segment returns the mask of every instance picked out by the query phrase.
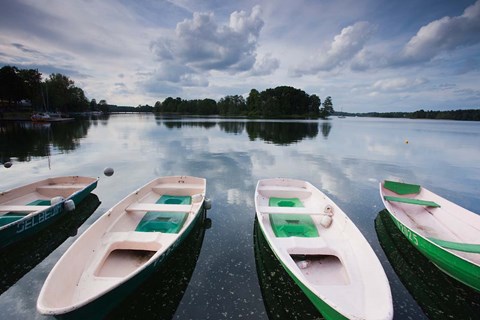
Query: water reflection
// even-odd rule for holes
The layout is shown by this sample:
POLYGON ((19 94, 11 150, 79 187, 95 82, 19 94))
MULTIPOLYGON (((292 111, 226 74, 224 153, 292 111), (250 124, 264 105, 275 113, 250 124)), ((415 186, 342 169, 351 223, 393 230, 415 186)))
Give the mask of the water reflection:
MULTIPOLYGON (((287 145, 298 142, 307 138, 311 139, 316 137, 318 134, 318 122, 248 122, 246 125, 246 130, 251 141, 259 139, 279 145, 287 145)), ((327 136, 330 131, 328 128, 327 136)))
POLYGON ((192 231, 184 241, 167 260, 166 259, 157 271, 150 277, 136 290, 125 299, 129 303, 120 303, 105 319, 172 319, 184 295, 196 266, 204 238, 205 230, 211 226, 211 220, 206 217, 206 211, 203 209, 202 215, 192 231))
POLYGON ((265 238, 260 229, 257 219, 255 217, 253 238, 257 272, 261 289, 264 304, 268 314, 269 319, 324 319, 319 312, 295 283, 289 276, 277 259, 275 255, 269 247, 265 238))
POLYGON ((240 134, 244 132, 246 126, 246 122, 234 121, 226 121, 224 122, 219 122, 218 124, 221 130, 227 133, 234 134, 240 134))
POLYGON ((1 251, 0 258, 0 294, 4 292, 18 280, 32 269, 68 238, 76 235, 78 229, 93 212, 97 209, 100 204, 99 198, 94 194, 89 194, 76 208, 73 212, 67 215, 53 224, 48 228, 39 232, 33 236, 19 242, 12 246, 1 251))
POLYGON ((164 121, 162 122, 164 126, 170 129, 179 129, 183 127, 203 128, 207 129, 212 128, 216 126, 216 122, 199 121, 195 121, 171 120, 169 121, 164 121))
POLYGON ((49 123, 41 124, 29 122, 0 122, 0 162, 10 161, 12 157, 19 161, 29 161, 34 157, 41 157, 50 156, 53 148, 62 152, 72 151, 79 147, 80 143, 80 139, 86 136, 91 124, 91 121, 74 121, 66 123, 49 123))
POLYGON ((322 126, 322 134, 325 139, 329 137, 328 136, 330 133, 332 126, 330 122, 323 122, 321 126, 322 126))
POLYGON ((405 286, 428 317, 432 319, 476 319, 480 313, 480 293, 458 282, 445 274, 438 269, 406 240, 404 236, 395 225, 386 210, 382 210, 377 216, 375 220, 375 227, 380 244, 387 256, 390 263, 405 286))

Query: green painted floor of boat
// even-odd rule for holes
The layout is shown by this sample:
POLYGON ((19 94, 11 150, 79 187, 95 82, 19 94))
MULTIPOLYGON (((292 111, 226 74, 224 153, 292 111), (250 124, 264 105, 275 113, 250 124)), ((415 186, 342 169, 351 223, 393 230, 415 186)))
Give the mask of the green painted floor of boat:
MULTIPOLYGON (((135 231, 144 232, 178 233, 187 219, 188 213, 178 212, 147 212, 137 226, 135 231)), ((191 204, 191 196, 182 196, 162 195, 156 203, 159 204, 170 204, 187 205, 191 204)))
MULTIPOLYGON (((294 214, 270 214, 270 223, 276 237, 318 237, 318 231, 310 215, 294 214)), ((303 207, 303 203, 297 198, 285 198, 271 197, 269 200, 269 206, 282 207, 303 207)))
POLYGON ((448 241, 439 239, 431 238, 427 238, 436 244, 444 248, 459 251, 473 253, 480 253, 480 244, 475 244, 463 243, 448 241))
MULTIPOLYGON (((8 212, 0 217, 0 227, 9 224, 22 218, 26 215, 30 213, 31 212, 8 212)), ((37 199, 25 205, 30 206, 50 206, 51 204, 50 200, 37 199)))

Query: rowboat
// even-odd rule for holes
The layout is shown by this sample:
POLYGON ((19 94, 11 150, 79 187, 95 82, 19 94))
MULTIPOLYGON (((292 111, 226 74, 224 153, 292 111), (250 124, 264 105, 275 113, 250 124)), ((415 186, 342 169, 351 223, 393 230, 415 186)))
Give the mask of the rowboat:
MULTIPOLYGON (((375 219, 375 228, 379 242, 390 264, 405 287, 425 314, 428 319, 477 319, 480 311, 480 293, 455 280, 437 268, 433 267, 431 262, 417 250, 413 249, 410 243, 392 220, 388 211, 384 208, 375 219)), ((400 314, 395 314, 400 318, 408 318, 417 319, 422 318, 413 306, 400 309, 400 314)), ((406 301, 402 302, 400 296, 398 303, 406 305, 406 301)))
POLYGON ((270 247, 289 275, 326 319, 391 319, 393 315, 392 297, 388 281, 382 266, 370 245, 347 215, 329 198, 311 184, 300 180, 275 178, 271 179, 259 180, 255 192, 255 204, 257 219, 261 230, 270 247))
POLYGON ((0 249, 29 236, 48 226, 62 216, 67 212, 72 210, 97 186, 98 178, 75 176, 64 176, 45 179, 6 191, 0 193, 0 249))
POLYGON ((34 268, 70 237, 75 236, 79 227, 94 213, 100 204, 98 196, 90 192, 75 209, 75 212, 67 215, 53 223, 48 227, 34 234, 25 241, 18 242, 13 245, 3 249, 1 252, 0 265, 0 295, 8 289, 20 279, 34 268))
POLYGON ((400 230, 413 246, 417 249, 440 269, 452 277, 480 292, 480 216, 447 200, 419 185, 391 181, 387 180, 380 184, 380 192, 382 200, 392 219, 400 230))
POLYGON ((158 177, 126 197, 110 209, 88 228, 71 246, 60 259, 49 274, 41 290, 37 303, 37 310, 42 314, 65 318, 94 319, 98 317, 98 312, 115 306, 154 272, 162 263, 189 234, 198 220, 205 205, 206 179, 184 176, 158 177))

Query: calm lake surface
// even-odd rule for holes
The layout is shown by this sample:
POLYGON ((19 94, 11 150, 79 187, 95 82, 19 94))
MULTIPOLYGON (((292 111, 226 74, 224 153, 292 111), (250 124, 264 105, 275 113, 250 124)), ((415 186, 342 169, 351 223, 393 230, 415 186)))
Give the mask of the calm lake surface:
POLYGON ((241 119, 193 118, 174 119, 144 115, 112 115, 106 118, 81 120, 69 123, 40 125, 10 122, 0 123, 0 161, 13 161, 11 169, 0 167, 0 191, 52 176, 77 175, 101 177, 96 190, 75 212, 76 216, 60 222, 51 229, 1 254, 0 319, 47 319, 36 312, 36 300, 45 279, 56 262, 77 237, 100 216, 125 196, 156 177, 171 175, 192 175, 207 178, 207 195, 212 201, 212 209, 207 212, 207 219, 190 239, 166 265, 125 301, 120 302, 107 318, 116 319, 321 319, 320 315, 291 282, 256 231, 253 195, 257 181, 264 178, 281 177, 307 180, 324 192, 342 208, 362 232, 379 257, 390 281, 394 304, 395 319, 472 319, 480 313, 480 295, 448 278, 416 252, 388 222, 379 194, 378 183, 384 179, 394 179, 423 185, 432 191, 476 213, 480 213, 480 122, 355 118, 308 121, 253 121, 241 119), (102 174, 105 167, 114 167, 115 174, 109 178, 102 174))

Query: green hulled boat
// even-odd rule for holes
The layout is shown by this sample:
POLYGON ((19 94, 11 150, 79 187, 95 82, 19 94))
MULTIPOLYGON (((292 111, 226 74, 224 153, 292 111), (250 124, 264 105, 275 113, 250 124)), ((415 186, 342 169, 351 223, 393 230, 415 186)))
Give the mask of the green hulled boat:
POLYGON ((475 289, 480 291, 480 216, 441 197, 418 185, 385 180, 380 186, 380 192, 382 200, 392 219, 398 228, 415 248, 435 264, 438 268, 459 281, 475 289))
POLYGON ((288 274, 313 304, 326 319, 391 319, 393 315, 393 306, 389 283, 382 266, 374 252, 359 230, 343 211, 325 195, 308 182, 291 179, 267 179, 258 181, 255 194, 255 204, 258 223, 262 233, 271 249, 288 274))
POLYGON ((37 309, 41 314, 70 319, 96 319, 99 309, 119 302, 134 290, 162 264, 187 237, 194 228, 196 222, 200 219, 203 208, 210 205, 205 201, 206 179, 187 176, 172 176, 155 179, 129 195, 109 210, 87 229, 72 245, 59 260, 48 276, 41 290, 37 303, 37 309))
POLYGON ((42 180, 6 191, 0 193, 0 248, 4 248, 16 242, 26 238, 49 226, 67 212, 72 210, 97 186, 98 178, 75 176, 64 176, 62 177, 55 177, 42 180))

